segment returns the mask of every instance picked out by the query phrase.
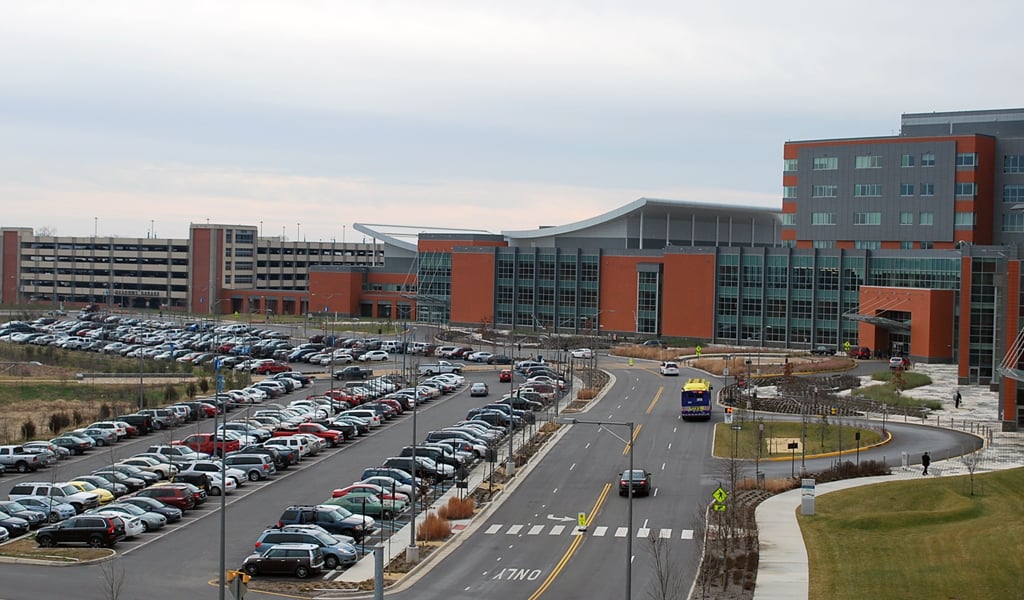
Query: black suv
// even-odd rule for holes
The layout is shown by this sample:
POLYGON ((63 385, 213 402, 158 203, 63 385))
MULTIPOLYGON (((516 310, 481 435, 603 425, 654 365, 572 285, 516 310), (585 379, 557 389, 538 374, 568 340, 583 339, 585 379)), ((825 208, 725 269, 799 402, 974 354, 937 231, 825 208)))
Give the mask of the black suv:
POLYGON ((50 547, 62 544, 83 544, 93 547, 112 547, 125 538, 125 532, 123 520, 95 514, 83 514, 68 519, 60 523, 43 527, 38 530, 36 536, 36 543, 42 547, 50 547))
POLYGON ((341 534, 351 537, 359 543, 365 536, 372 535, 376 529, 373 519, 353 514, 342 507, 332 506, 300 505, 287 507, 279 519, 278 528, 287 525, 304 525, 315 524, 333 534, 341 534))
POLYGON ((241 568, 251 575, 264 574, 293 574, 299 578, 304 578, 321 573, 324 567, 324 556, 321 548, 312 544, 298 543, 286 543, 273 546, 264 552, 251 555, 245 559, 241 568))
POLYGON ((625 471, 620 475, 619 488, 619 496, 628 496, 630 483, 632 483, 632 493, 634 496, 638 495, 649 496, 652 486, 651 473, 641 469, 634 469, 631 477, 629 469, 625 471))
POLYGON ((140 414, 129 414, 127 415, 116 416, 116 420, 126 422, 134 426, 138 429, 140 435, 146 435, 156 430, 153 419, 150 415, 140 414))

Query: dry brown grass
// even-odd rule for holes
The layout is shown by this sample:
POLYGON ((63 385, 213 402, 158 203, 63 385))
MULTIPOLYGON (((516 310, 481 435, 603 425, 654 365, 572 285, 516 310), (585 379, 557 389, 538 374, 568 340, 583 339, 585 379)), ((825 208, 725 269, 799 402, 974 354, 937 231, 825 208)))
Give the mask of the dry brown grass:
POLYGON ((461 498, 453 497, 449 498, 447 504, 441 506, 438 510, 438 514, 440 518, 448 520, 466 519, 471 518, 475 511, 475 502, 473 498, 468 496, 461 498))
POLYGON ((578 391, 577 395, 577 399, 582 400, 590 400, 596 397, 599 391, 598 389, 592 388, 583 388, 578 391))
POLYGON ((444 540, 451 536, 452 532, 452 528, 451 524, 447 519, 443 518, 436 512, 430 511, 427 515, 422 523, 417 528, 417 535, 416 537, 418 541, 429 541, 444 540))
MULTIPOLYGON (((776 494, 799 487, 801 481, 797 478, 782 478, 778 479, 765 480, 760 489, 764 490, 772 494, 776 494)), ((747 478, 742 478, 737 483, 737 490, 752 490, 759 489, 755 479, 747 478)))

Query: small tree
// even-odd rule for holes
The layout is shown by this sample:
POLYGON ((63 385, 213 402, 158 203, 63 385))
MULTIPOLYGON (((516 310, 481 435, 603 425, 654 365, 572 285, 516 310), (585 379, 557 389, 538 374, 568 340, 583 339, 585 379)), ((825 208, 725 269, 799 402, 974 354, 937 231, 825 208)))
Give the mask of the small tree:
POLYGON ((176 387, 172 385, 166 385, 164 392, 164 398, 167 403, 170 404, 177 402, 179 398, 179 393, 176 387))
POLYGON ((199 387, 204 395, 208 393, 210 389, 210 380, 206 377, 204 377, 199 380, 199 387))

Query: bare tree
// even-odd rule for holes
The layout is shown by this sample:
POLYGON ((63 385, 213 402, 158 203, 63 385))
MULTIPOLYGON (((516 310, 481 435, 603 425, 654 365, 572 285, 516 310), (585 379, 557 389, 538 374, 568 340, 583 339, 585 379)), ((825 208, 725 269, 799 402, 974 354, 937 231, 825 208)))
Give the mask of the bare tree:
POLYGON ((111 600, 119 600, 123 588, 126 581, 126 572, 123 566, 119 565, 114 559, 100 563, 100 567, 103 584, 104 598, 111 600))
POLYGON ((965 448, 965 453, 961 455, 959 459, 963 465, 967 468, 969 475, 969 493, 971 496, 975 495, 975 490, 974 486, 975 482, 975 474, 979 466, 982 459, 980 450, 976 451, 969 451, 965 448))
POLYGON ((649 583, 647 594, 652 600, 682 600, 686 593, 683 572, 673 558, 672 547, 669 540, 651 535, 647 539, 645 548, 650 555, 651 561, 654 568, 654 576, 649 583))

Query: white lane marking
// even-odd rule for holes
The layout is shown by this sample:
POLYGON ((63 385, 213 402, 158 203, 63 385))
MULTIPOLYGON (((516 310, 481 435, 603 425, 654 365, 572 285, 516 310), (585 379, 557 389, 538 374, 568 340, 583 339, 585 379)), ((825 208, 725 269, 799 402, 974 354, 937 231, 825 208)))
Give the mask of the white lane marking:
POLYGON ((520 524, 516 524, 509 527, 510 528, 506 531, 506 535, 514 535, 518 534, 523 527, 524 526, 520 524))
POLYGON ((627 528, 625 527, 618 527, 615 532, 615 537, 626 537, 627 533, 627 528))
POLYGON ((637 533, 637 537, 640 538, 645 538, 649 537, 650 533, 650 529, 649 529, 645 527, 642 527, 638 529, 637 533))
POLYGON ((545 526, 543 525, 534 525, 529 529, 528 534, 529 535, 537 535, 543 530, 545 526))
POLYGON ((549 535, 557 535, 561 534, 565 527, 564 525, 556 525, 551 528, 549 535))
POLYGON ((659 536, 660 538, 665 539, 670 539, 671 537, 672 530, 670 529, 666 529, 662 528, 664 529, 660 529, 659 536))
POLYGON ((496 524, 489 527, 485 530, 485 534, 489 534, 488 535, 497 533, 503 526, 503 524, 496 524))
POLYGON ((684 529, 686 530, 682 530, 680 539, 693 539, 694 530, 690 529, 684 529))
POLYGON ((596 537, 601 537, 605 535, 609 527, 605 526, 600 526, 595 528, 593 535, 596 537))

